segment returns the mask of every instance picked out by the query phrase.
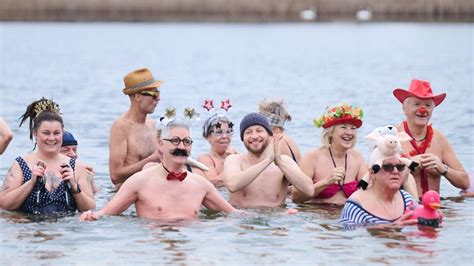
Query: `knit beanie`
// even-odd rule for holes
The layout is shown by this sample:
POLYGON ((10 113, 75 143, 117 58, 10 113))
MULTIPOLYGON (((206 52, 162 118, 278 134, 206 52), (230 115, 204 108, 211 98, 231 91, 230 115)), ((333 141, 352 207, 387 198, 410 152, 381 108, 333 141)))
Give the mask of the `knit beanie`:
POLYGON ((78 143, 77 141, 71 133, 67 131, 64 131, 63 136, 62 146, 69 146, 78 145, 78 143))
POLYGON ((245 115, 240 124, 240 137, 243 142, 243 138, 244 132, 247 128, 251 126, 258 125, 262 126, 267 131, 270 136, 273 136, 272 129, 266 117, 259 113, 251 113, 249 114, 245 115))

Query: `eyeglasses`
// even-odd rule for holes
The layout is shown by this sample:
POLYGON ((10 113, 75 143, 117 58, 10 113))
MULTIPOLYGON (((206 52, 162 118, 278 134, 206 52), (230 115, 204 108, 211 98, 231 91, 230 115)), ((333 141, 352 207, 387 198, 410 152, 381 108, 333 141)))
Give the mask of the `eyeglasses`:
POLYGON ((391 164, 383 164, 382 167, 383 168, 385 172, 391 172, 396 168, 398 172, 401 172, 405 170, 406 165, 404 164, 395 164, 397 165, 391 164))
POLYGON ((230 128, 225 131, 221 130, 217 130, 211 131, 211 133, 218 137, 220 137, 224 135, 225 134, 229 136, 232 136, 234 132, 232 128, 230 128))
POLYGON ((162 139, 171 142, 174 146, 178 146, 182 141, 184 146, 190 146, 193 142, 193 141, 190 137, 186 137, 182 139, 176 136, 170 139, 162 139))
POLYGON ((143 91, 138 93, 145 96, 150 96, 155 100, 159 98, 160 94, 160 92, 158 91, 143 91))

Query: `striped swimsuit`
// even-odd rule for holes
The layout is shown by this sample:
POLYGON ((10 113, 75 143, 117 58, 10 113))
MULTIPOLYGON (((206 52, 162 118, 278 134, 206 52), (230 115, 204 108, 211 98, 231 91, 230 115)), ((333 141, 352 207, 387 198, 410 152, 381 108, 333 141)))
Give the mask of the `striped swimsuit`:
MULTIPOLYGON (((381 224, 389 224, 393 222, 399 218, 391 220, 384 219, 374 215, 363 208, 360 204, 356 202, 351 200, 347 200, 345 204, 341 214, 340 223, 344 225, 345 229, 353 229, 358 226, 363 226, 381 224)), ((407 192, 403 190, 399 190, 402 196, 404 204, 404 212, 413 201, 416 206, 416 202, 412 196, 407 192)))

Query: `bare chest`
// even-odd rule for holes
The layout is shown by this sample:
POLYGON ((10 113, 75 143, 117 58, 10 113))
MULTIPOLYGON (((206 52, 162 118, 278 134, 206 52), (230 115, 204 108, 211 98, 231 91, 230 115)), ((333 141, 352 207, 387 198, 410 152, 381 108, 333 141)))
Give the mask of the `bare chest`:
POLYGON ((135 126, 130 128, 128 137, 127 142, 127 162, 132 163, 139 161, 147 157, 152 154, 155 150, 157 146, 157 140, 154 129, 151 126, 145 125, 143 126, 135 126))

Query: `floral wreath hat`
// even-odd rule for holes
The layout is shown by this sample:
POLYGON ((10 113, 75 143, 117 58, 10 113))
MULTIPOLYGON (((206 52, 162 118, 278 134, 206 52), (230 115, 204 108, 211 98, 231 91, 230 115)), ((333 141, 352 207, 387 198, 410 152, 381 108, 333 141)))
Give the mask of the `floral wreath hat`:
POLYGON ((229 99, 223 100, 221 102, 221 107, 218 109, 214 108, 214 104, 212 99, 206 99, 203 104, 202 107, 210 114, 208 118, 206 120, 203 125, 203 137, 206 139, 214 125, 217 129, 221 127, 221 123, 219 121, 220 118, 225 118, 229 121, 228 125, 230 129, 232 129, 234 124, 231 122, 227 114, 228 111, 232 106, 229 99))
POLYGON ((333 107, 326 107, 326 110, 324 114, 318 118, 313 120, 314 125, 319 128, 321 127, 326 128, 339 124, 350 123, 354 125, 358 128, 362 125, 363 110, 361 108, 353 106, 347 103, 346 103, 333 107))

